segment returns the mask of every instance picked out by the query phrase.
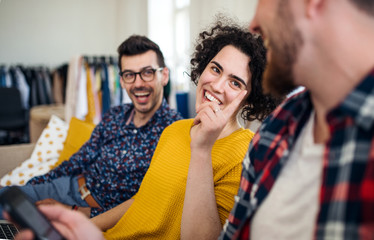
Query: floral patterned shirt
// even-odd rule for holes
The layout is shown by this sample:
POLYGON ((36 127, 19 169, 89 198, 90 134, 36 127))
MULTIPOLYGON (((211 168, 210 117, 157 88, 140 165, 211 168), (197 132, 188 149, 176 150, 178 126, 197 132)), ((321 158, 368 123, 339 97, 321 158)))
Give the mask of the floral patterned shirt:
POLYGON ((68 161, 64 161, 61 165, 42 176, 35 177, 28 182, 34 184, 52 181, 54 179, 64 176, 76 176, 82 174, 85 178, 87 187, 103 209, 92 208, 91 217, 101 213, 132 197, 137 191, 148 168, 160 136, 165 127, 177 120, 182 119, 181 115, 176 111, 170 108, 164 99, 161 107, 157 110, 152 118, 144 126, 137 128, 132 122, 128 120, 134 108, 133 104, 127 104, 111 108, 104 116, 102 120, 94 129, 90 139, 68 161))

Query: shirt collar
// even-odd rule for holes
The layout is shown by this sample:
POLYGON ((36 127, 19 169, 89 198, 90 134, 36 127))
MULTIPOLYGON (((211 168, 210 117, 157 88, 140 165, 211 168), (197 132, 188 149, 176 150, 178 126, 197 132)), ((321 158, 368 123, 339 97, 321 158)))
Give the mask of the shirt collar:
POLYGON ((328 119, 335 118, 334 116, 347 115, 351 116, 357 124, 366 130, 370 130, 374 123, 374 68, 357 86, 343 101, 340 105, 329 113, 328 119))

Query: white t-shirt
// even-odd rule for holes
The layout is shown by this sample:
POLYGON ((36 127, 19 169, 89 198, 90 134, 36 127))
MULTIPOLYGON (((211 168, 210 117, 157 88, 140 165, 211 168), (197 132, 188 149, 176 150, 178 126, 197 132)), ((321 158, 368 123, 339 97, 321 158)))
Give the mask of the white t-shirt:
POLYGON ((314 118, 315 114, 313 112, 305 127, 297 140, 288 160, 285 164, 267 197, 261 205, 254 216, 251 225, 251 239, 257 240, 282 239, 292 240, 309 239, 313 238, 314 229, 319 206, 319 196, 321 183, 322 165, 322 160, 324 144, 315 144, 313 136, 314 118))

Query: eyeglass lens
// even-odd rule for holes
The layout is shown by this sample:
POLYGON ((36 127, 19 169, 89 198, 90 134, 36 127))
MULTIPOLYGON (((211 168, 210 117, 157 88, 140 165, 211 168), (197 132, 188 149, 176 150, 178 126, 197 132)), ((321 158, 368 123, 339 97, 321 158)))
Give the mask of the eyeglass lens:
POLYGON ((154 75, 157 70, 162 70, 162 68, 156 69, 148 68, 143 70, 139 72, 126 71, 121 73, 123 78, 125 82, 131 83, 135 81, 136 75, 139 74, 141 79, 144 81, 151 81, 154 79, 154 75))

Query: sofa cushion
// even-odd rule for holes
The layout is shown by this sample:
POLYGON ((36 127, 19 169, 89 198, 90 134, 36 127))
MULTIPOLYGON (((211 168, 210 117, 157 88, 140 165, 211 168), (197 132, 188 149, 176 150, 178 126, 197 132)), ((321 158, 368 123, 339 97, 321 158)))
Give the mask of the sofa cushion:
POLYGON ((60 163, 69 159, 74 153, 78 151, 81 147, 90 137, 95 125, 78 119, 74 117, 72 117, 70 123, 69 128, 64 146, 62 151, 55 165, 55 167, 59 165, 60 163))
POLYGON ((35 147, 35 143, 29 143, 25 144, 20 144, 8 145, 0 146, 0 178, 15 168, 27 159, 29 159, 35 147))
POLYGON ((63 144, 65 140, 67 134, 68 126, 65 122, 53 114, 47 126, 43 131, 37 142, 33 151, 30 158, 26 160, 12 171, 7 174, 1 178, 0 183, 1 186, 16 185, 23 185, 30 179, 35 176, 41 175, 47 173, 50 169, 54 167, 63 148, 63 144))

